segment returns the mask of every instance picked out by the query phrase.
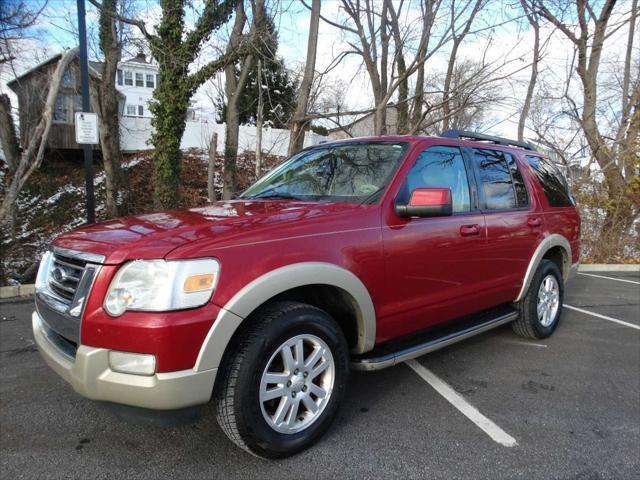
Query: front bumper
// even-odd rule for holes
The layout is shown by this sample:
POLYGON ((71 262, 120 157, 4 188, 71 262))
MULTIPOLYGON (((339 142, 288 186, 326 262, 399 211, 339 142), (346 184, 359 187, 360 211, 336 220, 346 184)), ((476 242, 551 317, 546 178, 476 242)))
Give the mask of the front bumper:
POLYGON ((109 367, 107 349, 79 345, 74 358, 58 346, 49 335, 40 315, 34 311, 32 317, 33 332, 35 340, 41 354, 48 365, 74 388, 76 392, 92 400, 107 401, 132 406, 157 410, 173 410, 207 403, 210 399, 214 385, 217 369, 198 371, 192 369, 163 373, 157 373, 152 376, 143 376, 127 374, 112 371, 109 367))

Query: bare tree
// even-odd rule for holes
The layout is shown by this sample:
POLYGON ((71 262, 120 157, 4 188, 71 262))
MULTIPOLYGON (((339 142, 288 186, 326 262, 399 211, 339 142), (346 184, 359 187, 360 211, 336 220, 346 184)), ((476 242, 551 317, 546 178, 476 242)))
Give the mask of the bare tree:
POLYGON ((519 0, 534 34, 533 54, 530 77, 525 98, 519 118, 518 127, 518 141, 524 141, 524 130, 531 106, 531 103, 536 85, 538 73, 538 67, 540 60, 540 26, 537 13, 531 9, 525 0, 519 0))
POLYGON ((26 31, 29 27, 33 26, 48 3, 44 0, 39 8, 33 8, 33 6, 22 0, 3 0, 0 4, 0 65, 10 62, 16 59, 16 54, 13 50, 17 41, 24 37, 26 31))
POLYGON ((443 124, 443 130, 448 130, 450 126, 449 120, 451 85, 459 48, 465 38, 469 32, 476 16, 487 0, 468 0, 461 10, 454 0, 452 0, 450 6, 450 19, 452 42, 452 47, 450 52, 447 70, 444 83, 443 100, 443 113, 444 117, 443 124), (462 25, 460 31, 458 31, 457 18, 461 17, 461 13, 466 11, 470 6, 472 7, 469 15, 462 25))
MULTIPOLYGON (((551 23, 574 45, 577 52, 576 70, 581 83, 580 107, 567 90, 565 96, 571 110, 571 114, 579 123, 588 143, 591 153, 604 177, 608 199, 605 205, 606 217, 600 232, 600 242, 612 244, 622 237, 631 225, 640 205, 640 195, 633 185, 637 180, 631 181, 636 172, 626 166, 637 160, 637 145, 640 128, 640 79, 629 80, 621 96, 628 98, 627 108, 620 112, 617 130, 613 135, 608 135, 603 132, 598 121, 598 81, 604 42, 610 37, 609 24, 617 0, 605 0, 598 11, 597 7, 601 3, 588 0, 576 0, 575 11, 566 9, 557 9, 542 0, 531 0, 529 4, 551 23), (565 15, 573 14, 577 24, 575 28, 566 23, 565 15), (607 137, 614 138, 613 143, 607 137)), ((632 26, 629 36, 629 42, 633 41, 634 31, 632 26)), ((631 16, 634 22, 636 14, 635 9, 631 16)), ((625 70, 631 68, 629 59, 629 66, 625 65, 625 70)))
POLYGON ((307 53, 303 77, 298 93, 295 113, 293 118, 290 123, 290 136, 288 150, 288 155, 292 155, 296 152, 303 148, 304 142, 305 129, 308 121, 306 117, 309 105, 310 96, 314 79, 320 14, 321 10, 321 4, 320 0, 313 0, 311 9, 310 26, 307 47, 307 53))
MULTIPOLYGON (((257 49, 241 58, 238 73, 234 63, 227 64, 225 68, 225 89, 227 100, 225 123, 224 171, 223 176, 223 199, 230 199, 236 191, 236 162, 238 151, 240 118, 239 103, 254 61, 254 54, 261 55, 261 50, 257 49)), ((260 45, 265 46, 269 45, 267 28, 265 27, 266 15, 264 0, 256 0, 252 5, 252 14, 251 31, 250 35, 256 39, 260 36, 260 45)), ((239 0, 236 4, 234 24, 227 48, 227 55, 238 50, 243 39, 243 32, 247 19, 243 1, 239 0)))
MULTIPOLYGON (((15 168, 12 175, 7 177, 2 202, 0 206, 0 225, 5 224, 11 216, 11 209, 17 199, 18 195, 31 175, 41 165, 47 143, 52 121, 55 103, 65 70, 78 54, 78 49, 72 49, 66 51, 61 57, 49 83, 49 88, 42 115, 30 139, 22 139, 25 144, 21 155, 15 163, 15 168)), ((1 140, 15 138, 15 130, 12 136, 11 131, 5 131, 0 136, 1 140)), ((17 151, 17 145, 7 145, 3 144, 3 151, 17 151)), ((3 121, 0 125, 0 130, 11 130, 13 123, 6 125, 3 121)), ((10 104, 6 98, 0 103, 10 108, 10 104)))
POLYGON ((410 131, 416 131, 420 128, 423 116, 424 96, 425 68, 426 54, 428 50, 431 33, 440 2, 427 1, 421 2, 422 24, 422 36, 427 39, 424 48, 417 53, 418 62, 419 64, 417 70, 415 84, 415 94, 411 104, 409 115, 410 121, 410 131))
MULTIPOLYGON (((416 84, 416 96, 424 88, 419 84, 424 81, 424 63, 451 38, 451 25, 447 25, 443 30, 439 31, 439 37, 434 45, 431 41, 434 19, 443 0, 424 0, 421 4, 423 15, 421 28, 417 36, 414 55, 410 63, 406 64, 404 53, 396 51, 394 45, 402 45, 403 52, 407 42, 401 39, 409 37, 412 25, 398 25, 402 3, 392 5, 390 0, 384 0, 379 8, 373 5, 372 0, 341 0, 341 5, 350 20, 346 23, 338 23, 321 16, 322 20, 340 29, 350 38, 347 42, 351 49, 348 53, 360 56, 368 74, 374 99, 374 134, 384 134, 387 128, 386 116, 391 100, 399 89, 407 87, 407 79, 417 72, 419 78, 416 84), (398 59, 405 64, 398 68, 398 59)), ((413 116, 421 107, 414 109, 413 116)))
POLYGON ((107 12, 117 11, 117 0, 103 0, 104 9, 100 11, 100 30, 99 34, 100 48, 104 57, 104 61, 102 65, 101 80, 96 86, 94 90, 96 94, 92 100, 100 123, 99 136, 105 175, 105 203, 107 218, 116 217, 118 213, 117 199, 122 179, 120 141, 118 97, 116 86, 116 76, 117 66, 121 56, 121 45, 116 27, 116 18, 107 12))

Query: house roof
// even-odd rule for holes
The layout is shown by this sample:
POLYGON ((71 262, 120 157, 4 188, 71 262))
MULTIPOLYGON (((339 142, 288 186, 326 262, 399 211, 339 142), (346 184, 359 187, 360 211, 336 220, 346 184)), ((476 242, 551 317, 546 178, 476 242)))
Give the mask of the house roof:
MULTIPOLYGON (((58 62, 61 58, 63 53, 61 52, 51 57, 37 65, 29 69, 6 84, 8 87, 15 91, 15 87, 19 86, 20 81, 25 79, 47 66, 58 62)), ((101 67, 102 63, 100 62, 89 61, 89 75, 101 80, 101 67)))
POLYGON ((147 61, 145 53, 141 51, 135 56, 123 61, 123 63, 134 63, 149 64, 152 62, 148 61, 147 61))
MULTIPOLYGON (((368 118, 373 116, 376 112, 370 112, 358 117, 351 121, 347 124, 342 126, 335 127, 327 130, 327 133, 339 132, 350 128, 368 118)), ((392 110, 396 108, 396 106, 393 102, 386 105, 386 110, 392 110)))

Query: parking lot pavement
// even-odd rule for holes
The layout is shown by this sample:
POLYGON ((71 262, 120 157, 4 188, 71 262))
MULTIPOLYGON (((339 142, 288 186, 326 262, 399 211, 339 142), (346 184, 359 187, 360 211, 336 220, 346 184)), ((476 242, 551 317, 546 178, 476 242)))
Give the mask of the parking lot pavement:
MULTIPOLYGON (((406 364, 373 373, 354 372, 346 398, 332 429, 318 445, 290 459, 275 462, 258 459, 235 448, 217 426, 210 407, 198 423, 172 428, 134 425, 120 421, 91 401, 80 398, 44 364, 33 344, 30 331, 31 302, 0 303, 0 477, 5 478, 268 478, 279 477, 300 478, 547 478, 640 478, 640 330, 573 310, 565 310, 559 328, 551 338, 535 342, 517 338, 507 326, 418 359, 419 365, 453 389, 453 393, 517 441, 509 448, 497 442, 406 364)), ((565 304, 635 325, 639 324, 640 285, 579 274, 566 291, 565 304)), ((606 275, 640 281, 637 275, 606 275)))

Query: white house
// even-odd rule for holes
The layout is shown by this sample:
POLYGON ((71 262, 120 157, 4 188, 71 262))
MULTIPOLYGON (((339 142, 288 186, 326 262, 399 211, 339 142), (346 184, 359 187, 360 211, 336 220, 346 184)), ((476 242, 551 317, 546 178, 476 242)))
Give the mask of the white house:
MULTIPOLYGON (((119 98, 121 150, 129 152, 151 149, 150 137, 153 131, 152 116, 149 105, 153 97, 153 92, 159 81, 159 66, 148 60, 143 53, 119 63, 115 80, 119 98)), ((32 129, 37 123, 44 107, 44 98, 40 93, 47 87, 50 76, 62 54, 58 54, 10 81, 8 85, 18 96, 21 138, 30 138, 32 129)), ((49 148, 65 150, 79 150, 80 146, 75 141, 74 112, 81 110, 79 62, 75 61, 65 73, 56 103, 52 128, 48 143, 49 148)), ((208 150, 214 133, 218 134, 218 151, 224 151, 225 124, 215 123, 212 106, 208 111, 193 102, 187 112, 185 130, 181 143, 183 149, 195 148, 208 150)), ((262 152, 286 156, 289 137, 289 130, 264 128, 262 134, 262 152)), ((256 126, 242 125, 239 132, 239 151, 254 151, 256 147, 256 126)), ((90 81, 101 82, 102 63, 89 61, 90 81)), ((305 146, 314 145, 327 139, 310 131, 305 136, 305 146)))
POLYGON ((146 60, 145 54, 141 52, 136 56, 124 61, 120 62, 117 70, 116 87, 125 97, 125 102, 123 110, 123 116, 134 117, 152 117, 151 112, 149 110, 149 103, 152 98, 154 90, 159 81, 158 66, 146 60))

